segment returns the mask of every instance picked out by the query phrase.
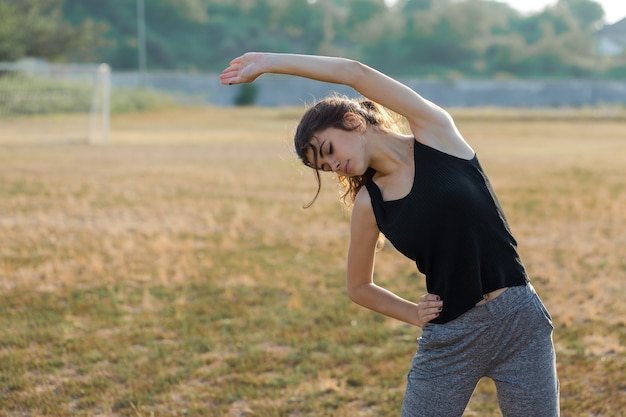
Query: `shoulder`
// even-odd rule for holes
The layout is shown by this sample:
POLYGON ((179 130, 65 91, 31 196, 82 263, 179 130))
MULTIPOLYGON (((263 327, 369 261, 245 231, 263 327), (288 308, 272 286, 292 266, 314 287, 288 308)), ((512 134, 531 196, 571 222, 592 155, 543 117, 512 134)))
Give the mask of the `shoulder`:
POLYGON ((372 206, 370 196, 368 190, 363 186, 356 196, 352 210, 350 226, 350 254, 359 253, 359 249, 365 249, 375 247, 380 235, 380 231, 378 227, 372 206))
POLYGON ((372 210, 371 199, 370 194, 365 184, 359 190, 355 198, 353 208, 353 215, 355 210, 360 211, 369 209, 372 210))
POLYGON ((356 195, 352 209, 351 220, 353 227, 357 224, 360 228, 373 226, 378 229, 374 213, 370 194, 367 188, 363 186, 356 195))
POLYGON ((457 127, 451 115, 446 111, 441 108, 442 116, 434 120, 427 120, 411 123, 409 123, 411 131, 414 135, 416 140, 422 144, 438 150, 444 153, 463 159, 472 159, 475 154, 474 150, 465 139, 457 127))

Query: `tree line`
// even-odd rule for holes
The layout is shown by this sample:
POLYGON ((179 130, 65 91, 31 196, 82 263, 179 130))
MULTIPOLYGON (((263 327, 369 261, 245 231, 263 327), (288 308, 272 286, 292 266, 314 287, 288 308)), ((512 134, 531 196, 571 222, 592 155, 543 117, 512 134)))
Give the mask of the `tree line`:
MULTIPOLYGON (((626 76, 626 55, 604 59, 598 56, 596 31, 603 25, 604 11, 600 4, 592 0, 559 0, 552 6, 531 15, 523 15, 503 2, 485 0, 399 0, 389 7, 384 0, 144 0, 147 66, 149 70, 220 71, 231 58, 249 50, 336 55, 357 59, 395 76, 503 78, 616 78, 626 76)), ((138 67, 138 0, 0 0, 0 61, 13 61, 27 56, 67 62, 107 62, 116 70, 132 70, 138 67)))

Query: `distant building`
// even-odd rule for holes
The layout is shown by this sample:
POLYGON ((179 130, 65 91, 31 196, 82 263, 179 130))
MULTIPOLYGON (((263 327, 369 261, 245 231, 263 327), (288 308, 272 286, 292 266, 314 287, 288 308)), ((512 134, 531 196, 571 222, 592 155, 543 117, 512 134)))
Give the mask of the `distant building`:
POLYGON ((598 40, 598 53, 602 56, 614 56, 621 55, 626 49, 626 17, 614 24, 605 26, 597 32, 598 40))

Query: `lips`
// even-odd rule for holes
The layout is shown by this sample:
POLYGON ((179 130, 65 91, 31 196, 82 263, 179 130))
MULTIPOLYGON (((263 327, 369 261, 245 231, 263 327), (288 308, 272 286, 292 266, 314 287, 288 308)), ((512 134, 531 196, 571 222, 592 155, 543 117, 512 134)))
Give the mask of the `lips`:
POLYGON ((350 173, 349 169, 350 167, 349 165, 349 161, 346 161, 346 163, 344 167, 344 171, 347 175, 348 174, 350 173))

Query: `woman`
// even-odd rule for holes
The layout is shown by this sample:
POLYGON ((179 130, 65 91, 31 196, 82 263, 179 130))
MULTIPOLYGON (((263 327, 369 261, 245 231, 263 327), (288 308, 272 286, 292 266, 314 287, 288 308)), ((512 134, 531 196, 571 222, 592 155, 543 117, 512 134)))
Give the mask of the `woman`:
POLYGON ((296 131, 295 146, 301 160, 316 171, 319 192, 319 170, 335 172, 346 186, 346 195, 353 202, 347 268, 347 291, 353 301, 374 311, 423 328, 408 376, 402 416, 461 416, 479 379, 484 376, 492 378, 496 385, 499 404, 504 416, 559 416, 559 403, 551 318, 530 283, 517 252, 517 246, 498 201, 474 151, 464 139, 447 112, 397 81, 359 62, 341 58, 285 54, 248 53, 233 60, 220 76, 222 85, 251 82, 264 73, 285 74, 350 86, 368 99, 361 100, 333 97, 323 100, 306 111, 296 131), (415 302, 404 299, 375 284, 372 277, 377 240, 381 232, 405 255, 415 261, 419 270, 425 275, 428 293, 415 302), (386 108, 406 118, 411 135, 402 134, 389 117, 386 108))

